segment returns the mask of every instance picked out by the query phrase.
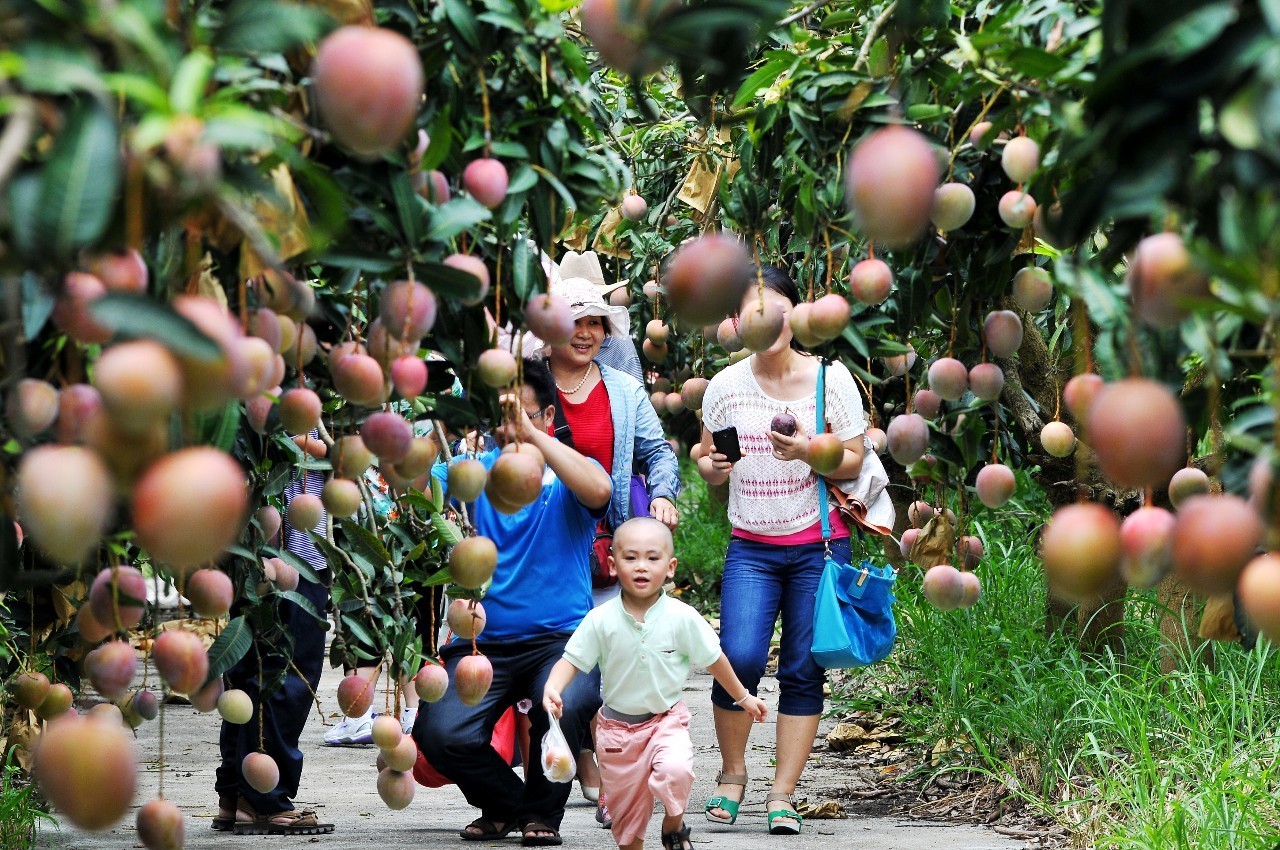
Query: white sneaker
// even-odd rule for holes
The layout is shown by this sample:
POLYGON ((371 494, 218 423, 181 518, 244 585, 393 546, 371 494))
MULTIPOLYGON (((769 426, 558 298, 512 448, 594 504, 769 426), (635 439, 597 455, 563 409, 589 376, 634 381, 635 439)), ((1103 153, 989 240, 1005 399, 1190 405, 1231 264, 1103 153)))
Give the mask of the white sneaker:
POLYGON ((401 724, 403 733, 407 735, 411 733, 417 717, 418 709, 411 707, 404 707, 401 713, 401 724))
POLYGON ((345 717, 324 735, 323 743, 328 746, 344 746, 357 744, 372 743, 372 737, 371 733, 374 714, 371 710, 362 716, 354 718, 350 717, 345 717))

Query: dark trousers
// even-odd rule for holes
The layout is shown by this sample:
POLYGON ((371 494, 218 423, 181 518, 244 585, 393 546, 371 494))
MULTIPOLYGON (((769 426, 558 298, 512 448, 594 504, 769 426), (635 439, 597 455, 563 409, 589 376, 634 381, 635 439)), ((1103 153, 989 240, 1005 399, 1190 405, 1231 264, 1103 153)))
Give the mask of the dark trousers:
MULTIPOLYGON (((298 792, 304 757, 298 743, 313 703, 313 694, 319 682, 324 662, 327 623, 317 620, 292 602, 282 602, 280 606, 282 625, 294 638, 293 663, 302 676, 289 667, 280 687, 261 704, 259 699, 258 656, 252 651, 226 674, 227 687, 245 690, 254 703, 255 712, 247 724, 222 723, 219 741, 221 762, 216 772, 215 789, 220 799, 242 797, 259 813, 270 814, 294 808, 292 800, 298 792), (259 710, 263 710, 262 749, 275 760, 280 769, 280 784, 272 791, 264 795, 250 787, 241 776, 240 765, 246 755, 259 749, 259 710)), ((300 578, 298 592, 310 601, 318 612, 324 612, 329 592, 325 586, 300 578)), ((264 677, 271 681, 274 673, 268 663, 264 668, 264 677)))
MULTIPOLYGON (((463 705, 452 685, 438 703, 421 705, 412 735, 428 761, 442 774, 457 784, 469 803, 481 811, 482 816, 498 823, 540 821, 558 830, 573 783, 551 783, 541 769, 541 741, 549 726, 549 717, 542 708, 543 689, 554 664, 561 658, 569 633, 560 633, 498 644, 481 642, 477 645, 494 667, 493 685, 478 706, 463 705), (490 745, 493 728, 504 711, 526 697, 532 701, 528 779, 523 781, 490 745)), ((560 722, 571 752, 577 753, 582 742, 589 739, 589 721, 600 707, 598 670, 588 674, 579 673, 563 694, 564 712, 560 722)), ((460 641, 446 647, 441 655, 452 682, 459 659, 472 652, 470 642, 460 641)))

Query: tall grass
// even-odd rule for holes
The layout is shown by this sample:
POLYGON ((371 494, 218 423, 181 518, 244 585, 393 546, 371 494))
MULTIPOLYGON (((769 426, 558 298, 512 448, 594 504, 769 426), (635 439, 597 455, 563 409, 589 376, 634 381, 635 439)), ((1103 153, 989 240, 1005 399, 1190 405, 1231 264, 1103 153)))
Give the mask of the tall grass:
POLYGON ((9 753, 0 769, 0 839, 0 847, 4 850, 26 850, 35 846, 35 833, 37 825, 57 827, 57 820, 39 805, 40 801, 35 796, 35 786, 16 763, 17 748, 13 748, 9 753))
POLYGON ((975 529, 986 541, 986 555, 978 571, 983 581, 983 598, 971 611, 937 612, 921 597, 919 569, 904 569, 898 583, 899 644, 887 662, 856 676, 837 699, 837 708, 885 708, 901 715, 909 735, 928 748, 943 740, 956 743, 943 763, 930 771, 976 770, 1003 783, 1076 832, 1081 844, 1102 848, 1274 849, 1280 834, 1280 665, 1265 642, 1252 651, 1217 643, 1212 667, 1197 647, 1179 659, 1179 670, 1167 676, 1160 671, 1159 609, 1153 594, 1132 592, 1126 605, 1124 657, 1081 655, 1070 635, 1045 636, 1045 592, 1041 567, 1030 539, 1047 508, 1034 498, 998 520, 979 520, 975 529))
POLYGON ((678 500, 680 522, 675 532, 675 552, 678 559, 676 581, 682 598, 708 616, 718 616, 720 580, 731 531, 725 504, 713 497, 691 461, 686 459, 681 461, 683 489, 678 500))

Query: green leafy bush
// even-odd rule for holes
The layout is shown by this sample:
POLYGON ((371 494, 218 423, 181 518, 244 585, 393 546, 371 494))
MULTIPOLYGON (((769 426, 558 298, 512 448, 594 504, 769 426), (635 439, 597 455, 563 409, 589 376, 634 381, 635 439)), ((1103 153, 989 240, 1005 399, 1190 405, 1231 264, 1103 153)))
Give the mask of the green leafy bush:
POLYGON ((731 530, 725 504, 710 493, 706 484, 698 474, 692 462, 686 460, 681 462, 684 488, 678 501, 680 521, 675 533, 675 554, 679 558, 675 582, 681 597, 707 615, 718 615, 720 580, 731 530))

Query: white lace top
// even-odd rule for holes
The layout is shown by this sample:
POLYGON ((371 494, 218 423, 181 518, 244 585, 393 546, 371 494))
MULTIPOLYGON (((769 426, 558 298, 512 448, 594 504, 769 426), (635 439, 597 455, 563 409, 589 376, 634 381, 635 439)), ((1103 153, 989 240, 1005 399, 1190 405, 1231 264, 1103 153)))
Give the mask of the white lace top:
MULTIPOLYGON (((705 393, 702 410, 703 424, 711 433, 732 426, 737 428, 742 457, 730 470, 728 516, 734 528, 762 535, 787 535, 806 529, 819 520, 817 476, 806 462, 776 460, 768 435, 773 415, 787 410, 794 415, 807 436, 815 434, 816 404, 816 382, 812 392, 797 400, 781 401, 764 394, 752 371, 754 355, 724 369, 712 379, 705 393)), ((847 367, 837 361, 827 367, 825 409, 829 431, 843 442, 865 433, 867 426, 860 392, 847 367)))

